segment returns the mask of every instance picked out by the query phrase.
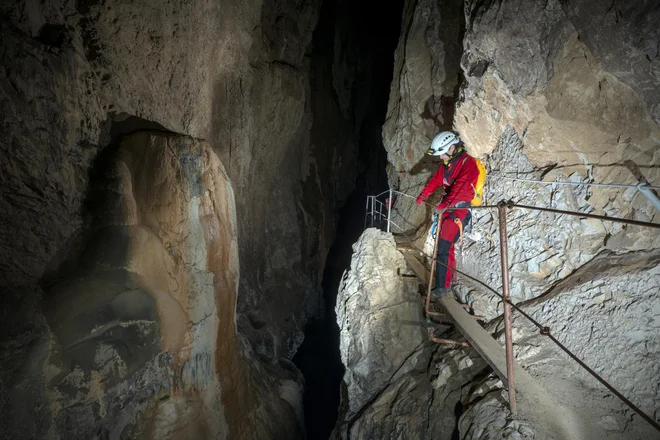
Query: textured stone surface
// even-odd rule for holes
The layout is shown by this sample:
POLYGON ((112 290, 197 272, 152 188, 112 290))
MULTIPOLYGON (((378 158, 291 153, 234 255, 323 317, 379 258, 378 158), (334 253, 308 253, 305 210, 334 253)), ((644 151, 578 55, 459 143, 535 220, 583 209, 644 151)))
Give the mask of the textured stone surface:
MULTIPOLYGON (((81 211, 88 181, 87 170, 95 156, 121 131, 159 127, 208 141, 224 163, 236 193, 240 259, 243 269, 239 299, 240 327, 262 354, 291 357, 302 336, 306 298, 317 291, 324 259, 331 242, 337 204, 351 191, 356 174, 355 141, 352 123, 359 127, 359 114, 342 116, 331 95, 314 96, 310 88, 311 58, 304 53, 310 46, 320 2, 214 2, 198 0, 170 2, 166 5, 130 4, 119 2, 28 2, 24 5, 2 5, 2 60, 7 69, 2 72, 3 150, 6 166, 3 176, 3 256, 2 276, 6 285, 21 286, 40 278, 51 259, 83 223, 81 211), (130 114, 143 120, 131 126, 127 121, 130 114), (315 119, 320 118, 321 128, 315 130, 315 119)), ((350 100, 356 90, 366 96, 358 86, 340 91, 350 100)), ((27 296, 31 286, 21 293, 13 286, 11 296, 27 296)), ((321 78, 322 91, 333 78, 321 78)))
POLYGON ((380 390, 386 386, 395 374, 404 374, 418 363, 419 351, 424 340, 421 324, 422 312, 415 284, 406 284, 398 278, 397 271, 406 271, 406 265, 402 255, 397 251, 393 239, 375 229, 368 229, 354 246, 354 255, 350 270, 344 275, 337 300, 337 318, 340 329, 340 347, 343 363, 347 370, 344 376, 344 382, 347 388, 350 417, 355 414, 380 390))
MULTIPOLYGON (((188 378, 190 364, 208 373, 208 356, 189 353, 179 360, 180 351, 198 337, 208 338, 207 309, 219 308, 238 317, 220 321, 218 333, 227 333, 204 342, 204 353, 222 352, 224 345, 239 347, 255 371, 233 361, 231 382, 217 398, 236 402, 201 436, 232 432, 231 410, 250 415, 240 423, 273 427, 263 438, 301 434, 297 421, 299 384, 287 361, 300 343, 307 316, 317 310, 320 279, 333 234, 337 208, 353 187, 356 174, 356 139, 363 112, 339 107, 335 93, 343 103, 367 102, 369 87, 333 85, 333 63, 353 75, 357 59, 344 57, 340 46, 335 53, 310 54, 321 1, 183 1, 142 3, 114 1, 53 1, 4 2, 0 7, 0 71, 0 115, 2 171, 0 175, 0 284, 2 292, 0 393, 5 410, 3 418, 13 429, 35 439, 52 427, 47 390, 67 386, 58 372, 43 373, 45 363, 66 371, 76 367, 54 357, 52 351, 68 344, 52 339, 76 340, 105 322, 132 350, 144 353, 130 361, 111 342, 91 338, 80 346, 88 354, 96 345, 105 344, 97 359, 107 361, 113 389, 147 405, 157 373, 167 379, 168 367, 188 378), (171 182, 140 182, 146 207, 127 202, 117 194, 126 189, 127 170, 118 168, 109 179, 122 187, 102 192, 108 201, 103 211, 92 206, 100 192, 91 186, 105 180, 92 177, 112 155, 110 146, 122 135, 145 129, 176 133, 206 140, 223 164, 235 194, 236 244, 241 273, 235 305, 220 307, 209 299, 195 305, 182 295, 170 309, 122 270, 110 270, 91 285, 82 275, 62 279, 75 272, 79 255, 96 224, 112 225, 91 249, 117 244, 116 256, 94 249, 81 260, 93 266, 110 257, 115 265, 123 252, 120 243, 165 255, 159 263, 174 264, 183 251, 174 248, 180 226, 168 221, 150 224, 158 239, 137 231, 135 240, 123 230, 126 216, 140 216, 140 210, 158 206, 153 194, 171 182), (272 399, 277 407, 284 399, 293 408, 285 414, 259 405, 272 399), (245 374, 258 381, 253 392, 244 392, 245 374), (144 357, 152 359, 165 352, 148 375, 144 357), (159 317, 164 309, 174 321, 163 327, 159 317), (88 309, 79 304, 84 294, 93 296, 88 309), (120 386, 138 388, 141 382, 148 389, 128 392, 120 386), (82 314, 90 315, 76 324, 67 321, 82 314), (127 379, 143 373, 146 378, 134 383, 127 379), (155 348, 160 337, 167 346, 155 348), (257 354, 244 344, 246 337, 257 354)), ((189 408, 162 404, 158 421, 175 424, 194 419, 208 404, 208 396, 199 396, 189 408)), ((73 396, 68 410, 83 430, 91 429, 104 409, 81 407, 82 396, 73 396)), ((168 290, 173 281, 155 261, 148 263, 137 257, 168 290)), ((191 291, 202 291, 209 286, 208 275, 194 281, 191 291)), ((74 387, 84 387, 95 357, 84 360, 86 374, 74 387)), ((112 411, 123 406, 127 415, 138 410, 121 400, 112 411)), ((141 165, 151 170, 161 157, 153 157, 141 165)), ((181 207, 176 203, 159 206, 163 211, 181 207)), ((115 422, 114 431, 127 426, 125 420, 115 422)), ((210 214, 190 212, 190 219, 210 214)), ((218 389, 203 384, 205 394, 218 389)), ((338 30, 337 38, 349 39, 338 30)))
POLYGON ((451 127, 453 116, 453 109, 459 83, 458 61, 461 55, 462 2, 458 1, 438 2, 423 0, 419 2, 405 1, 400 40, 395 55, 394 76, 390 93, 390 102, 386 121, 383 128, 383 136, 388 155, 388 160, 398 172, 409 172, 415 176, 420 171, 412 169, 424 156, 428 144, 440 127, 451 127))
MULTIPOLYGON (((529 313, 551 327, 558 339, 637 405, 648 414, 658 416, 658 403, 660 399, 660 385, 657 379, 660 375, 658 363, 648 361, 660 357, 659 333, 660 313, 660 254, 656 251, 652 253, 638 253, 621 257, 607 253, 601 254, 565 282, 557 284, 547 295, 548 299, 528 307, 529 313)), ((545 370, 547 365, 556 362, 561 363, 564 374, 597 388, 597 382, 585 371, 577 366, 526 322, 519 317, 515 322, 518 357, 526 362, 532 369, 545 370)), ((626 422, 618 420, 622 429, 626 422)))
POLYGON ((526 423, 515 420, 511 420, 507 408, 507 402, 501 397, 502 392, 495 391, 484 396, 473 405, 467 409, 460 419, 459 424, 460 438, 466 440, 507 438, 516 440, 537 438, 537 432, 534 427, 526 423))
POLYGON ((606 4, 593 0, 581 0, 561 3, 571 22, 589 49, 604 67, 621 81, 631 87, 643 100, 649 113, 656 123, 660 123, 660 99, 657 92, 660 87, 660 42, 658 38, 658 26, 660 22, 660 10, 654 0, 606 4))
MULTIPOLYGON (((332 438, 393 438, 410 439, 439 438, 494 439, 503 437, 522 439, 616 439, 621 438, 642 439, 653 435, 653 428, 637 420, 626 419, 630 413, 618 399, 598 387, 583 374, 576 374, 575 366, 569 368, 566 360, 552 351, 536 332, 516 321, 514 336, 520 342, 516 347, 516 354, 534 376, 517 382, 519 410, 515 417, 509 411, 507 393, 485 362, 475 351, 433 344, 425 340, 421 344, 408 343, 401 346, 401 338, 407 334, 407 308, 410 300, 401 301, 400 296, 410 291, 409 283, 404 283, 393 269, 404 270, 397 262, 400 258, 388 234, 368 228, 356 244, 350 271, 344 276, 338 304, 338 317, 341 329, 342 359, 346 367, 339 420, 332 438), (379 292, 384 292, 396 303, 387 306, 388 315, 384 315, 379 292), (392 362, 402 355, 408 355, 407 360, 397 365, 392 362), (390 327, 398 325, 399 334, 393 337, 390 327)), ((654 394, 655 386, 641 384, 638 394, 654 394)), ((630 265, 656 268, 653 258, 630 265)), ((579 326, 597 328, 590 316, 579 326)), ((496 324, 486 329, 497 336, 503 332, 496 324)), ((541 308, 554 307, 554 299, 543 301, 541 308)), ((577 315, 579 310, 565 308, 566 315, 577 315)), ((639 332, 632 332, 630 338, 640 342, 639 332)), ((556 322, 575 322, 562 315, 556 322)), ((630 319, 612 314, 619 323, 630 319)), ((416 292, 415 301, 420 308, 422 299, 416 292)), ((622 369, 618 375, 626 378, 628 369, 622 369)), ((603 304, 602 299, 593 299, 592 303, 603 304)), ((622 346, 622 352, 631 352, 631 348, 622 346)), ((461 337, 450 332, 445 337, 461 337)), ((645 363, 652 371, 656 365, 645 363)), ((629 315, 640 314, 634 308, 629 315)), ((645 368, 635 370, 646 375, 645 368)), ((578 329, 580 335, 588 332, 578 329)))
POLYGON ((407 270, 403 257, 397 250, 390 235, 374 229, 367 229, 355 245, 351 268, 345 275, 340 288, 337 305, 342 361, 346 368, 342 389, 342 402, 339 419, 334 432, 334 438, 368 439, 379 438, 425 439, 451 437, 456 427, 455 414, 456 407, 466 394, 466 384, 485 370, 486 365, 476 353, 435 346, 428 341, 422 314, 422 302, 417 286, 401 279, 398 274, 407 270))
POLYGON ((466 96, 470 98, 472 82, 480 79, 489 68, 495 68, 514 94, 526 96, 545 84, 553 75, 553 58, 571 32, 571 25, 567 21, 558 1, 550 0, 544 4, 518 0, 509 0, 496 3, 492 2, 466 1, 466 33, 463 43, 462 67, 468 81, 466 96))
POLYGON ((49 330, 41 342, 30 350, 26 365, 41 366, 41 372, 20 372, 24 379, 11 389, 9 410, 13 417, 4 421, 3 432, 19 432, 30 417, 20 409, 22 405, 37 404, 27 394, 43 385, 45 414, 35 432, 36 437, 67 438, 88 438, 98 435, 109 437, 184 438, 269 438, 277 432, 301 433, 300 379, 293 373, 274 375, 267 381, 255 381, 253 376, 267 374, 263 367, 250 363, 249 349, 236 332, 235 312, 239 269, 234 195, 226 173, 217 156, 206 143, 182 136, 142 133, 124 138, 97 167, 90 196, 92 219, 90 229, 81 230, 64 257, 59 271, 45 280, 47 284, 43 305, 49 330), (261 417, 262 412, 278 414, 279 425, 261 417), (293 390, 283 394, 281 387, 293 390))
MULTIPOLYGON (((438 162, 430 159, 425 153, 431 140, 440 129, 451 129, 460 80, 459 62, 462 52, 461 35, 464 25, 462 1, 437 2, 424 0, 418 2, 405 0, 399 43, 395 53, 394 72, 386 121, 383 127, 383 143, 388 153, 390 185, 406 193, 418 193, 422 186, 437 168, 438 162)), ((409 234, 416 232, 417 227, 428 215, 428 209, 420 208, 413 203, 414 199, 399 198, 392 220, 409 234)))
MULTIPOLYGON (((506 1, 466 1, 461 65, 464 78, 453 124, 466 142, 469 152, 484 159, 490 172, 485 194, 487 204, 509 199, 519 203, 656 222, 660 214, 635 188, 578 187, 509 181, 503 177, 550 181, 619 183, 660 182, 657 111, 657 68, 657 6, 649 3, 599 5, 588 0, 536 2, 506 1)), ((657 350, 653 319, 660 289, 654 270, 660 238, 655 230, 596 220, 514 209, 508 212, 509 264, 513 300, 526 303, 539 321, 551 323, 555 333, 590 364, 657 418, 657 350)), ((514 336, 518 356, 545 383, 575 404, 572 410, 612 438, 644 438, 652 434, 638 418, 626 423, 622 403, 603 397, 603 388, 580 372, 519 318, 514 336)), ((437 166, 421 158, 436 127, 420 124, 424 100, 408 91, 424 90, 441 58, 428 55, 416 78, 411 76, 406 89, 393 84, 390 100, 390 114, 409 116, 383 128, 390 161, 390 180, 396 189, 415 196, 437 166), (407 157, 402 153, 406 145, 416 145, 407 157)), ((501 284, 498 227, 495 212, 475 211, 473 231, 465 241, 459 263, 466 271, 499 290, 501 284)), ((458 427, 465 438, 496 438, 504 434, 523 437, 535 435, 510 425, 494 399, 487 399, 466 411, 458 427)), ((430 207, 418 208, 410 198, 400 198, 395 204, 393 218, 420 247, 426 243, 430 207)), ((501 315, 501 302, 478 285, 459 276, 458 296, 473 306, 476 313, 492 319, 501 315)), ((404 34, 397 52, 398 69, 417 60, 416 51, 435 54, 445 46, 429 49, 426 42, 406 48, 404 34)), ((412 16, 418 2, 407 2, 408 16, 412 16)), ((417 33, 431 32, 436 17, 417 33)), ((589 437, 589 432, 571 432, 572 438, 589 437)))

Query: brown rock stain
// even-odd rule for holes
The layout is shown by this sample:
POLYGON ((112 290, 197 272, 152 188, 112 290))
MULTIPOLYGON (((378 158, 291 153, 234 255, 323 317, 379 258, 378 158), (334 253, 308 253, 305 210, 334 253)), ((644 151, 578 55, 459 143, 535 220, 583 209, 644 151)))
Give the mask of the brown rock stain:
POLYGON ((145 134, 136 143, 136 147, 124 153, 124 159, 133 171, 133 192, 138 208, 138 220, 143 232, 132 243, 130 267, 138 276, 139 284, 155 297, 162 322, 162 347, 177 357, 175 364, 182 365, 189 360, 191 339, 189 308, 190 273, 187 265, 193 264, 190 240, 191 228, 188 210, 193 196, 200 196, 199 212, 206 248, 206 270, 213 273, 216 314, 218 321, 214 367, 218 380, 223 412, 231 438, 250 438, 255 428, 251 416, 258 402, 248 375, 249 367, 240 350, 235 319, 239 272, 237 243, 233 193, 227 176, 218 158, 205 143, 191 142, 187 144, 190 151, 174 153, 167 143, 145 134), (182 154, 200 157, 198 172, 201 176, 202 194, 192 195, 181 165, 182 154))
POLYGON ((232 212, 234 205, 233 192, 225 172, 217 157, 207 147, 204 152, 204 162, 205 168, 201 170, 202 180, 206 189, 200 209, 200 216, 203 223, 205 236, 208 246, 206 263, 208 270, 214 273, 214 287, 217 313, 219 322, 217 337, 217 348, 215 356, 215 364, 221 386, 221 394, 226 420, 229 427, 231 438, 247 438, 254 433, 254 426, 246 416, 252 412, 257 402, 256 395, 249 383, 247 363, 239 350, 235 315, 239 276, 238 255, 235 218, 232 212))
POLYGON ((183 267, 187 255, 180 252, 187 249, 185 245, 189 232, 185 199, 188 195, 180 189, 186 184, 175 177, 181 177, 178 161, 173 151, 168 147, 167 140, 163 143, 161 137, 148 134, 137 134, 128 138, 121 146, 120 157, 131 171, 133 197, 136 201, 138 226, 132 234, 127 259, 127 267, 134 275, 137 284, 154 297, 162 322, 167 324, 161 326, 161 346, 176 357, 176 366, 186 361, 184 347, 190 344, 187 285, 187 275, 183 267), (175 248, 180 250, 174 253, 175 248))

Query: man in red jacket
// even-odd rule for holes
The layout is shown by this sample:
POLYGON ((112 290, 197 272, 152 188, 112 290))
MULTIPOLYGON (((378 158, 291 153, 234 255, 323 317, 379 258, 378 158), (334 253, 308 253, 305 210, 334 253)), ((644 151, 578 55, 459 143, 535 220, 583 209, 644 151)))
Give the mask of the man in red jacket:
POLYGON ((475 194, 474 189, 479 173, 475 158, 467 154, 463 143, 456 133, 446 131, 438 134, 434 139, 428 152, 431 156, 439 156, 443 161, 439 168, 423 189, 416 200, 417 204, 423 203, 436 189, 442 185, 444 189, 444 194, 436 209, 439 213, 440 236, 438 245, 436 274, 436 286, 431 293, 433 299, 438 299, 450 290, 453 273, 452 267, 455 267, 455 256, 454 247, 462 232, 463 225, 469 223, 471 216, 469 209, 457 209, 446 211, 447 208, 470 206, 475 194))

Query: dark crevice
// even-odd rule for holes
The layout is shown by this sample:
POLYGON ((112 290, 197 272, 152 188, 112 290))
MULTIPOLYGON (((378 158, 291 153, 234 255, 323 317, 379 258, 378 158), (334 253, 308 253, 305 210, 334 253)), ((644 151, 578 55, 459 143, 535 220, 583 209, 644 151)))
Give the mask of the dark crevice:
POLYGON ((344 372, 339 353, 339 329, 336 322, 335 307, 337 292, 344 271, 349 268, 352 252, 352 244, 356 242, 363 230, 365 196, 388 188, 386 169, 387 159, 381 133, 387 110, 390 86, 393 75, 394 53, 398 41, 403 1, 399 0, 386 6, 373 0, 350 4, 344 0, 327 0, 323 3, 319 21, 313 35, 311 54, 312 108, 314 119, 313 133, 323 133, 327 120, 323 116, 327 110, 320 106, 327 106, 327 97, 331 97, 339 109, 340 94, 350 92, 350 114, 344 116, 353 127, 357 140, 357 171, 355 188, 340 208, 334 239, 327 258, 322 282, 324 309, 322 315, 310 322, 305 329, 305 339, 293 360, 305 377, 306 385, 304 399, 307 439, 328 439, 337 419, 340 400, 340 386, 344 372), (333 69, 333 62, 340 60, 354 73, 348 90, 336 90, 338 79, 333 69), (343 49, 335 42, 348 41, 343 49))
POLYGON ((464 408, 462 402, 459 400, 456 405, 454 410, 454 414, 457 422, 453 433, 452 434, 452 440, 460 440, 460 433, 458 421, 463 413, 464 412, 464 408))

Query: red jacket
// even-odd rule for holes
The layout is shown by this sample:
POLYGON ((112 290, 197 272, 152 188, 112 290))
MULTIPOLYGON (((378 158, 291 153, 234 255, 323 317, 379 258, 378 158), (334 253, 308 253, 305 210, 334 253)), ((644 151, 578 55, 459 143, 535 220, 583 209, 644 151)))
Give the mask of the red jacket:
POLYGON ((427 198, 442 184, 444 188, 444 194, 436 209, 440 210, 454 206, 460 202, 465 202, 470 203, 474 197, 474 185, 476 184, 479 174, 479 170, 476 163, 476 159, 464 152, 447 163, 442 163, 439 168, 420 193, 427 198))

